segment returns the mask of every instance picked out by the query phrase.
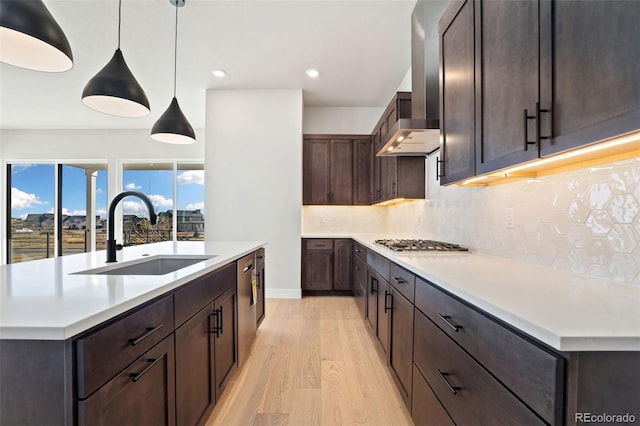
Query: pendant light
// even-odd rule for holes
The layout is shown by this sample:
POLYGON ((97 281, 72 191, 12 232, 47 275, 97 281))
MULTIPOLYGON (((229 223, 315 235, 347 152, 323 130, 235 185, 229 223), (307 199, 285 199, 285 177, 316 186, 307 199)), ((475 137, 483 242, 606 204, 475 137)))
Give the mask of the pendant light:
POLYGON ((0 0, 0 61, 6 63, 23 68, 40 71, 53 72, 60 72, 70 70, 73 65, 73 56, 68 40, 60 27, 42 1, 38 0, 27 1, 21 0, 0 0))
POLYGON ((176 144, 188 144, 195 143, 195 132, 183 113, 178 103, 176 96, 177 55, 178 8, 185 5, 185 0, 169 0, 171 4, 176 7, 175 22, 174 61, 174 89, 173 98, 169 106, 152 127, 151 136, 154 139, 162 142, 176 144))
POLYGON ((110 61, 87 83, 83 91, 82 102, 91 109, 113 115, 125 117, 142 117, 148 115, 150 111, 149 101, 144 91, 135 78, 126 63, 120 49, 121 17, 121 8, 122 0, 119 0, 118 27, 118 47, 110 61))

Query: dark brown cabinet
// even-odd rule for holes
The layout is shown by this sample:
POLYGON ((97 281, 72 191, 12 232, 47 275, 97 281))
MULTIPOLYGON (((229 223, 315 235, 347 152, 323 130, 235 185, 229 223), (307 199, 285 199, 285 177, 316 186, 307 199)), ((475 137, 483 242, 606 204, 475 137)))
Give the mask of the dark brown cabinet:
POLYGON ((262 248, 256 252, 256 282, 257 287, 256 316, 257 326, 259 327, 265 316, 265 250, 262 248))
POLYGON ((415 425, 453 426, 455 426, 455 424, 439 401, 424 377, 414 364, 413 366, 413 386, 411 411, 411 415, 415 425))
POLYGON ((476 173, 481 174, 538 158, 536 142, 536 106, 539 102, 539 38, 540 34, 538 22, 540 1, 503 2, 480 0, 475 0, 476 80, 477 85, 476 100, 476 173))
POLYGON ((390 316, 391 304, 390 297, 391 295, 388 281, 379 274, 376 274, 377 300, 377 327, 376 334, 383 351, 388 357, 389 349, 390 325, 390 316))
POLYGON ((540 113, 541 135, 553 138, 541 140, 540 153, 543 157, 640 129, 640 86, 637 79, 640 74, 640 51, 637 38, 637 26, 640 19, 640 1, 626 1, 592 0, 588 1, 566 1, 540 2, 541 16, 541 109, 551 111, 540 113))
POLYGON ((353 139, 353 205, 369 205, 373 203, 373 191, 372 187, 373 177, 373 145, 371 139, 353 139))
POLYGON ((174 398, 175 388, 174 353, 174 338, 172 334, 145 353, 120 373, 109 381, 87 399, 78 402, 78 425, 84 425, 163 425, 170 426, 176 423, 174 398))
POLYGON ((476 175, 489 173, 635 131, 640 128, 640 86, 636 83, 640 68, 640 51, 633 36, 640 14, 640 3, 631 1, 520 1, 454 0, 440 20, 441 128, 442 136, 439 175, 443 184, 455 183, 476 175))
POLYGON ((367 268, 366 261, 359 257, 355 256, 353 258, 353 266, 352 281, 353 291, 357 306, 363 319, 366 319, 367 305, 367 268))
POLYGON ((343 291, 351 291, 351 239, 302 239, 302 269, 301 273, 303 290, 315 290, 328 291, 332 290, 343 291))
POLYGON ((373 195, 371 187, 373 170, 371 137, 367 135, 304 135, 303 148, 303 205, 365 205, 370 204, 373 195))
POLYGON ((256 334, 256 302, 253 295, 253 286, 255 285, 256 273, 256 252, 247 255, 237 261, 237 320, 237 357, 239 366, 243 365, 250 352, 251 346, 256 334))
POLYGON ((443 184, 453 183, 475 175, 475 66, 474 25, 475 13, 473 0, 457 0, 452 2, 443 15, 439 23, 440 45, 440 68, 441 80, 440 103, 441 147, 437 173, 443 184))
POLYGON ((176 388, 176 419, 178 425, 191 425, 200 424, 210 412, 219 397, 236 363, 235 313, 236 303, 235 268, 226 268, 219 272, 208 275, 176 293, 176 304, 183 307, 188 320, 175 330, 176 350, 175 354, 176 388), (203 302, 208 304, 195 314, 188 307, 200 306, 203 302), (213 300, 203 295, 212 290, 217 296, 213 300))

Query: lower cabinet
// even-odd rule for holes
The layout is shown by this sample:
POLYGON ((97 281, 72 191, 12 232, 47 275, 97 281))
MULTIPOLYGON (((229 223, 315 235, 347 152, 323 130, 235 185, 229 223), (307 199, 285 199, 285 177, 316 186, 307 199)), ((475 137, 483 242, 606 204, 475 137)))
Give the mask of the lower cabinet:
POLYGON ((353 256, 353 264, 352 281, 354 297, 358 308, 363 319, 366 318, 367 306, 367 277, 368 279, 366 261, 357 256, 353 256))
POLYGON ((215 364, 214 370, 215 374, 215 382, 214 380, 216 401, 218 401, 221 395, 223 390, 229 381, 232 373, 237 364, 236 342, 237 338, 236 332, 237 328, 236 316, 237 308, 237 295, 234 288, 230 288, 214 301, 214 311, 216 314, 214 318, 214 325, 212 334, 216 336, 213 341, 215 364))
POLYGON ((264 318, 265 314, 265 251, 263 247, 256 252, 256 283, 257 289, 256 312, 256 318, 257 328, 261 324, 264 318))
POLYGON ((389 354, 390 320, 390 289, 388 281, 378 274, 376 274, 377 300, 377 330, 376 335, 381 346, 385 354, 389 354))
POLYGON ((122 426, 155 425, 176 425, 176 411, 174 403, 175 382, 174 359, 174 339, 172 334, 144 354, 88 398, 78 403, 78 425, 97 425, 101 426, 114 425, 122 426))
POLYGON ((411 414, 415 425, 420 426, 424 425, 445 426, 455 426, 455 424, 442 405, 418 368, 413 364, 413 377, 411 414))
POLYGON ((395 380, 401 395, 407 407, 411 408, 412 382, 413 345, 414 327, 414 305, 408 300, 398 291, 392 285, 389 296, 390 314, 389 320, 390 324, 388 357, 389 367, 395 380))
POLYGON ((303 290, 338 291, 352 291, 351 272, 352 267, 351 256, 351 239, 302 239, 302 269, 301 274, 303 290))

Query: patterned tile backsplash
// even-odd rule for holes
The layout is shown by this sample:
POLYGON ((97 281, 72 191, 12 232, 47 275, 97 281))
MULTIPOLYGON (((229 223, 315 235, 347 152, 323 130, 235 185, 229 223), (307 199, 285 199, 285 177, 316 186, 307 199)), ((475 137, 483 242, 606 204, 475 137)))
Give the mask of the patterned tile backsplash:
POLYGON ((427 200, 386 207, 303 207, 303 233, 320 232, 379 232, 400 237, 431 238, 465 245, 478 252, 525 262, 606 278, 625 283, 640 285, 640 157, 564 173, 488 187, 441 187, 435 180, 435 155, 427 157, 427 200), (506 229, 506 216, 508 208, 513 210, 515 220, 513 228, 506 229), (347 214, 353 220, 337 219, 347 214))

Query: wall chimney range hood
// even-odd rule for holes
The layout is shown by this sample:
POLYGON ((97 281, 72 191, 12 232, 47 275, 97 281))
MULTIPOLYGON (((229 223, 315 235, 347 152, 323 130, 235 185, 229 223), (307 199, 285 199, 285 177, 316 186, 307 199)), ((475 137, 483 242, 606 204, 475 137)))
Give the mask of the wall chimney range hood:
POLYGON ((376 155, 415 155, 428 154, 438 149, 440 145, 439 114, 439 69, 438 22, 448 4, 448 1, 432 0, 418 0, 412 14, 411 25, 411 68, 412 78, 411 117, 400 119, 388 131, 387 135, 383 135, 385 143, 376 155))

